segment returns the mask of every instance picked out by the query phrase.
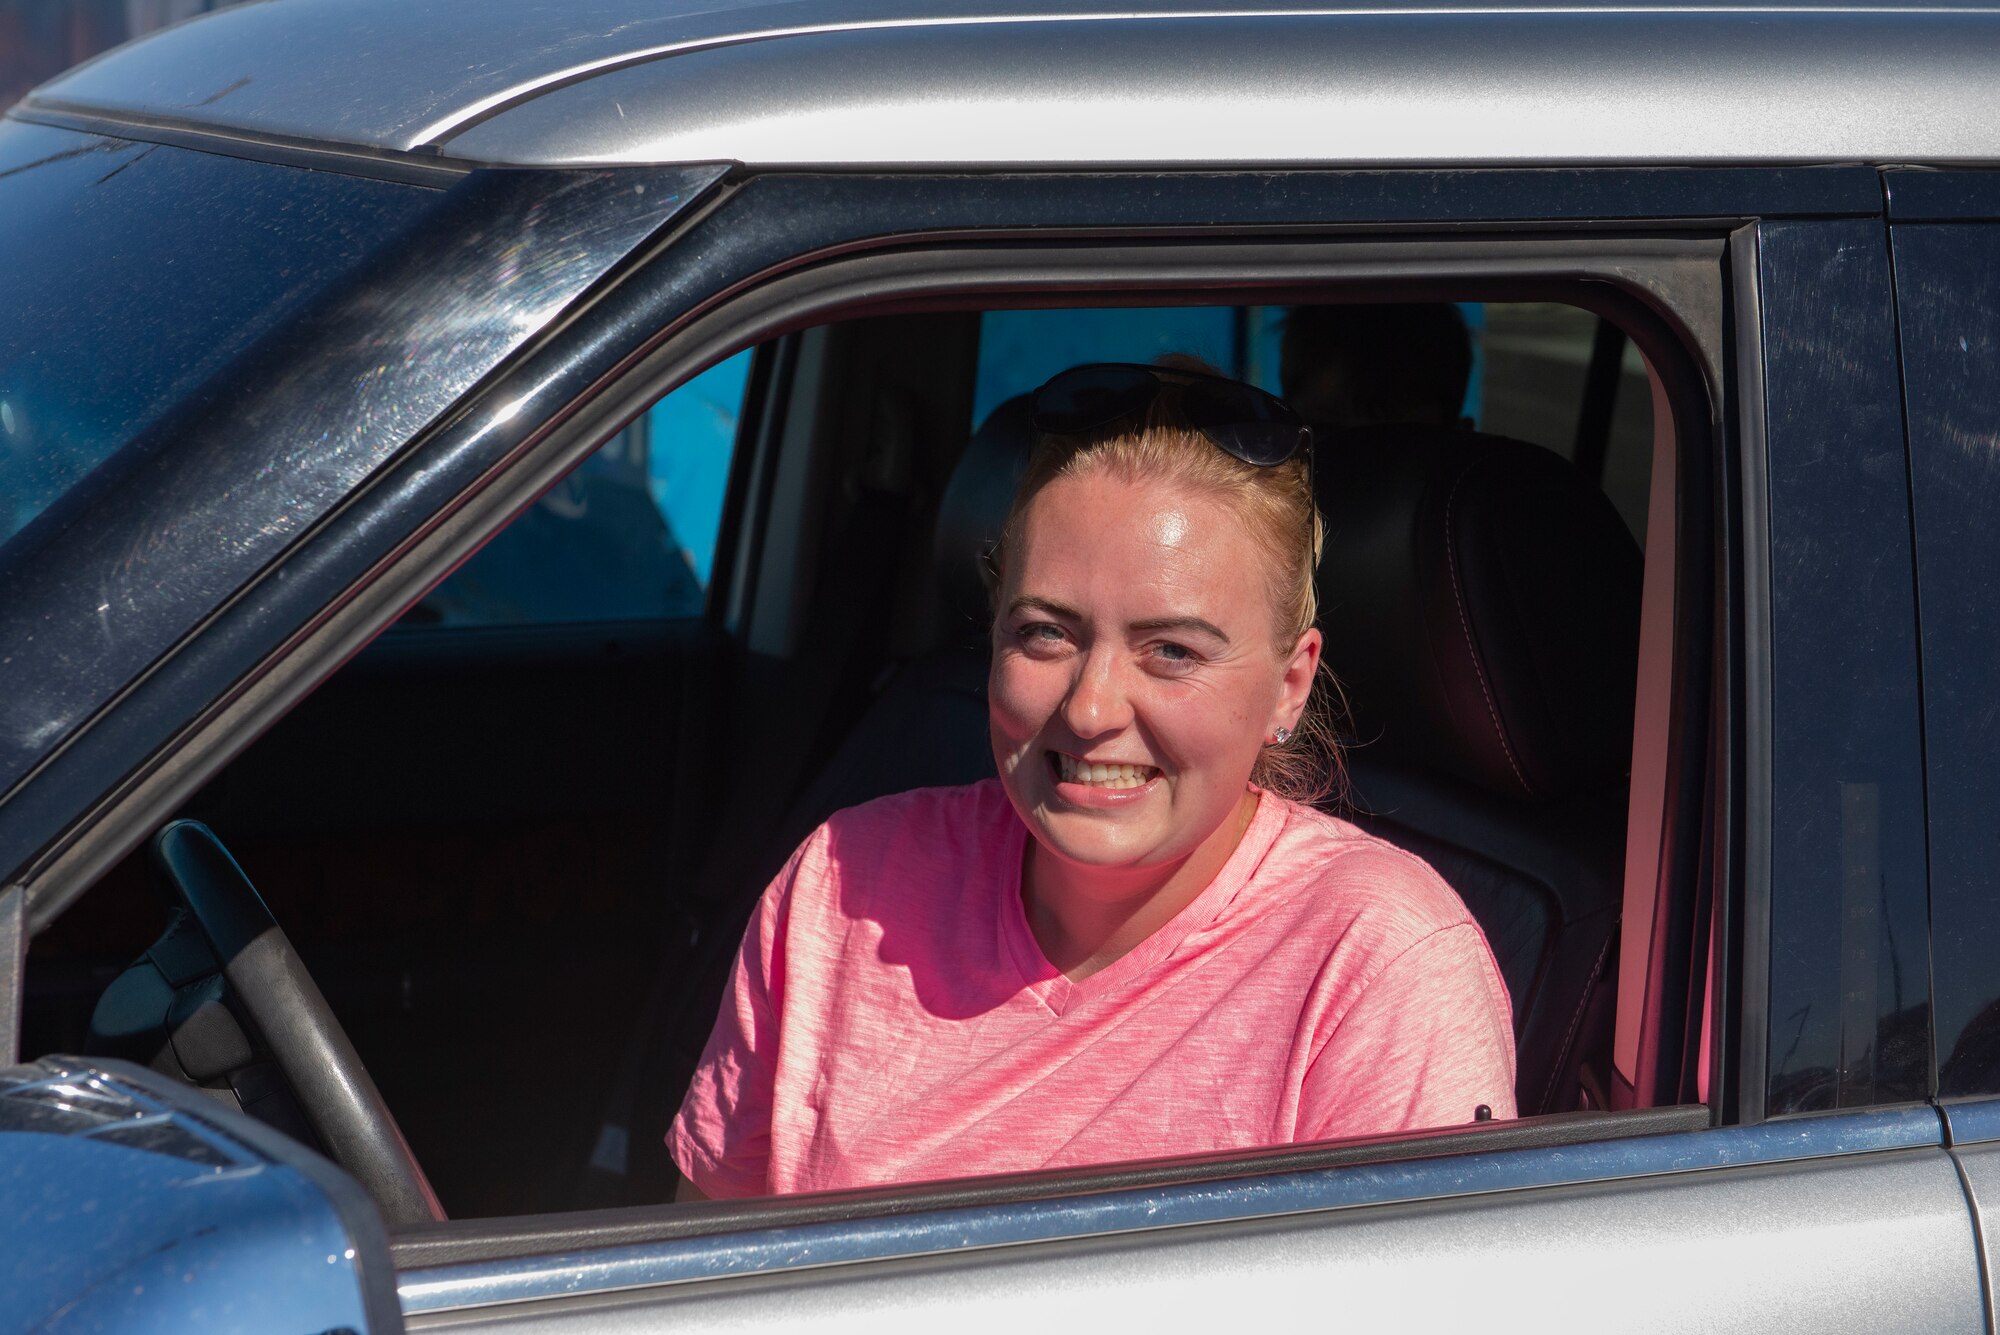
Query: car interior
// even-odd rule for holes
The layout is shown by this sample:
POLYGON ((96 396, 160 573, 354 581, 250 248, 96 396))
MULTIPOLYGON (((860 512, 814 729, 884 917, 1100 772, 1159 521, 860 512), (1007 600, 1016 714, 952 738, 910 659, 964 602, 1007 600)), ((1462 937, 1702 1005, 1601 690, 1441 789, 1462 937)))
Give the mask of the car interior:
MULTIPOLYGON (((1184 355, 1279 392, 1286 306, 1037 305, 857 314, 768 336, 681 385, 634 419, 228 765, 181 812, 213 828, 269 904, 358 1050, 451 1218, 490 1218, 671 1201, 677 1176, 661 1141, 699 1055, 753 901, 799 841, 831 812, 896 790, 988 778, 986 560, 1033 439, 1023 395, 1067 365, 1184 355)), ((1522 1116, 1696 1101, 1697 1085, 1643 1096, 1628 1079, 1649 1003, 1630 969, 1669 918, 1650 896, 1660 848, 1674 562, 1675 429, 1654 369, 1615 319, 1552 293, 1551 299, 1453 302, 1472 355, 1463 401, 1442 420, 1318 424, 1313 475, 1329 536, 1318 579, 1327 660, 1340 689, 1340 779, 1325 808, 1430 861, 1482 924, 1512 998, 1522 1116)), ((188 1005, 165 1025, 118 1015, 118 980, 159 951, 172 903, 151 854, 141 848, 32 943, 22 1053, 96 1052, 143 1061, 309 1138, 258 1073, 261 1043, 207 1042, 188 1005)), ((1364 327, 1404 304, 1328 291, 1319 304, 1364 327)))

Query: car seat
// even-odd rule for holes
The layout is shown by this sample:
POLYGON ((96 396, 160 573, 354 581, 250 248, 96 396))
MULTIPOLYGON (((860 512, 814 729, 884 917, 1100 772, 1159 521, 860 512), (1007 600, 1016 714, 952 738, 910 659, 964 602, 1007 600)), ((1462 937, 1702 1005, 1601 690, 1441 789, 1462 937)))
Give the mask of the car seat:
POLYGON ((790 806, 779 828, 780 861, 834 811, 912 787, 971 783, 994 775, 987 720, 986 685, 989 650, 988 565, 1033 441, 1029 397, 1019 396, 997 407, 968 442, 941 497, 935 525, 934 556, 943 628, 937 648, 896 668, 825 763, 790 806))
POLYGON ((1603 1104, 1612 1010, 1609 978, 1621 903, 1642 571, 1641 552, 1608 499, 1562 458, 1529 443, 1447 427, 1383 426, 1326 437, 1316 459, 1316 485, 1329 532, 1318 578, 1325 658, 1346 692, 1347 816, 1368 830, 1427 859, 1456 890, 1483 927, 1512 997, 1518 1046, 1517 1101, 1522 1115, 1603 1104))

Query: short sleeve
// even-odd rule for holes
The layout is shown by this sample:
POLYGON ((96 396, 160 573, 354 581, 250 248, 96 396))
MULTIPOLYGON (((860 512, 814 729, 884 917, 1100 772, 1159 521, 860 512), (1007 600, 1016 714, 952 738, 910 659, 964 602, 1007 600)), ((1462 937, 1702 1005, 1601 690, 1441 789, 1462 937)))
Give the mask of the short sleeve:
POLYGON ((1463 923, 1431 933, 1401 953, 1373 979, 1346 1012, 1307 1071, 1300 1103, 1299 1141, 1396 1132, 1471 1123, 1480 1104, 1487 1105, 1496 1119, 1514 1117, 1514 1050, 1508 997, 1483 937, 1474 924, 1463 923))
POLYGON ((692 1082, 667 1136, 668 1149, 684 1176, 707 1196, 716 1199, 756 1196, 768 1193, 774 1075, 780 1039, 787 915, 807 840, 762 895, 745 932, 717 1018, 692 1082))

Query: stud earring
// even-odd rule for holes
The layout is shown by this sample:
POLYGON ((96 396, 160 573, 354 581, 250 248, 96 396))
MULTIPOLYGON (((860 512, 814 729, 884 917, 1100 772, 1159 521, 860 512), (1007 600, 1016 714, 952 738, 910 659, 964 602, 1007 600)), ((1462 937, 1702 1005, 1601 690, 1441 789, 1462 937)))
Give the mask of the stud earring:
POLYGON ((1280 725, 1275 731, 1272 745, 1284 745, 1293 734, 1290 728, 1280 725))

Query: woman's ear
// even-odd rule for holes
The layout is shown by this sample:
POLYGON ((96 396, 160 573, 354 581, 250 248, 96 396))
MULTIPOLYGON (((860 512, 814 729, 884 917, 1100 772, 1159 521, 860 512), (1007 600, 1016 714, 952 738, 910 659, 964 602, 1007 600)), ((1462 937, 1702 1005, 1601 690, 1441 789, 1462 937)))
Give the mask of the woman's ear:
POLYGON ((1316 628, 1309 628, 1299 638, 1285 666, 1280 697, 1272 720, 1271 731, 1280 726, 1294 730, 1306 707, 1317 673, 1323 645, 1322 633, 1316 628))

